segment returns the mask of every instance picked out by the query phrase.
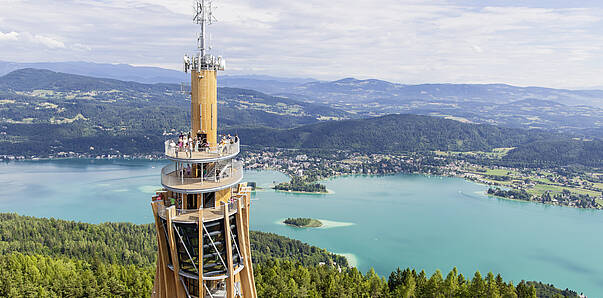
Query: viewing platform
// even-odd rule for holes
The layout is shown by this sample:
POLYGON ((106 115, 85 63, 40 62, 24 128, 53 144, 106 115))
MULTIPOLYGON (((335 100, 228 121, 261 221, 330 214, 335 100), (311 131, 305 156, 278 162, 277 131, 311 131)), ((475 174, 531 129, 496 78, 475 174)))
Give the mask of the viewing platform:
POLYGON ((183 147, 178 147, 178 140, 168 140, 164 142, 165 155, 167 158, 173 161, 195 163, 199 163, 214 162, 233 158, 239 154, 240 150, 240 142, 238 138, 235 140, 228 140, 216 145, 204 146, 194 144, 191 152, 183 147))
MULTIPOLYGON (((175 209, 176 216, 171 219, 175 222, 188 223, 198 223, 199 213, 200 209, 175 209)), ((224 217, 224 208, 222 204, 221 206, 209 208, 202 208, 203 218, 203 222, 210 222, 225 218, 224 217)), ((228 211, 229 217, 237 213, 238 195, 235 194, 232 201, 228 203, 228 211)), ((163 204, 158 204, 158 214, 162 219, 167 219, 166 208, 163 204)), ((240 207, 245 208, 245 206, 243 205, 240 207)))
POLYGON ((236 185, 242 180, 243 174, 243 164, 239 161, 231 161, 223 164, 219 164, 200 177, 192 177, 194 170, 189 168, 178 168, 173 163, 162 168, 161 175, 161 182, 164 188, 181 193, 192 194, 218 191, 236 185))

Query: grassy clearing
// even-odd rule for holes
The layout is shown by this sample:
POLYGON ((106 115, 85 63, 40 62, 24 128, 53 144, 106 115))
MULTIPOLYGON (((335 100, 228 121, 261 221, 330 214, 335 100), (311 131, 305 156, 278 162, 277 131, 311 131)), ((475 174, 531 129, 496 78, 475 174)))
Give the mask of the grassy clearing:
POLYGON ((514 175, 518 175, 518 173, 516 172, 505 169, 487 169, 485 173, 483 173, 487 175, 498 176, 503 176, 514 175))
POLYGON ((551 179, 543 178, 531 178, 532 181, 537 182, 544 184, 554 184, 556 183, 550 180, 551 179))
POLYGON ((478 155, 485 156, 489 158, 499 159, 503 157, 510 151, 514 149, 514 147, 509 147, 511 148, 496 148, 489 152, 481 151, 469 151, 465 152, 453 151, 441 151, 439 150, 433 151, 436 155, 441 156, 448 156, 471 155, 478 155))
POLYGON ((551 185, 537 184, 532 188, 527 190, 529 193, 541 195, 548 191, 550 191, 556 193, 560 193, 564 190, 567 190, 573 193, 578 194, 586 194, 592 196, 598 196, 598 193, 596 192, 579 188, 566 187, 555 185, 551 185))

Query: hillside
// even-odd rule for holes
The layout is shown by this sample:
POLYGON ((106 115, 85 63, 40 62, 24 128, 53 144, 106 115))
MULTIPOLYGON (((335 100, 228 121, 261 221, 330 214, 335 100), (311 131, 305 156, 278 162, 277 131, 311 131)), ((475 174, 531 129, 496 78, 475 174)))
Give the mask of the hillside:
POLYGON ((567 105, 587 105, 599 107, 603 107, 603 90, 571 90, 536 87, 519 87, 503 84, 428 84, 408 85, 393 83, 376 79, 360 80, 353 78, 346 78, 341 80, 326 82, 309 82, 294 88, 293 93, 320 96, 321 99, 329 101, 352 102, 369 102, 377 98, 397 100, 430 99, 439 99, 451 102, 462 102, 466 101, 479 102, 487 102, 501 104, 528 98, 535 98, 552 101, 567 105))
MULTIPOLYGON (((146 84, 108 79, 83 76, 36 69, 22 69, 10 73, 0 78, 0 99, 3 108, 10 108, 20 104, 29 105, 29 101, 46 101, 45 107, 56 105, 59 113, 68 112, 70 105, 95 105, 106 104, 106 108, 110 109, 112 105, 120 105, 120 109, 128 108, 133 111, 137 108, 162 106, 176 108, 182 113, 187 113, 190 108, 190 103, 187 92, 183 92, 180 85, 170 84, 146 84)), ((219 110, 223 120, 220 124, 227 126, 231 125, 240 126, 252 125, 276 127, 290 127, 296 125, 316 122, 324 118, 349 118, 349 114, 345 112, 325 106, 302 102, 285 98, 270 96, 253 90, 226 88, 218 88, 219 110), (240 114, 234 117, 233 112, 240 114)), ((12 120, 19 121, 17 111, 13 111, 12 120)), ((40 122, 32 118, 33 122, 46 123, 42 118, 40 122)), ((87 119, 96 115, 84 115, 87 119)), ((45 108, 36 107, 37 111, 45 108)))
MULTIPOLYGON (((89 152, 91 146, 106 153, 112 147, 114 153, 157 152, 161 150, 164 134, 187 129, 189 116, 190 102, 177 84, 146 84, 52 72, 48 70, 22 69, 0 77, 0 152, 7 154, 31 155, 48 154, 64 151, 89 152)), ((283 128, 318 122, 327 119, 349 118, 349 114, 329 107, 271 96, 252 90, 225 88, 219 88, 218 93, 220 127, 261 126, 283 128)))
MULTIPOLYGON (((281 88, 281 83, 258 82, 258 87, 271 94, 276 94, 297 100, 324 104, 362 116, 377 116, 398 113, 406 113, 446 117, 474 123, 482 123, 517 128, 540 128, 572 133, 580 133, 585 136, 603 136, 603 90, 568 90, 534 87, 519 87, 502 84, 429 84, 409 85, 393 83, 376 79, 362 80, 346 78, 341 80, 308 82, 292 87, 290 83, 286 88, 281 88)), ((250 86, 249 82, 230 81, 223 86, 250 86)))
MULTIPOLYGON (((14 252, 45 255, 56 257, 71 257, 88 260, 94 259, 112 264, 146 266, 154 266, 156 260, 157 244, 155 235, 156 231, 153 224, 138 225, 127 223, 114 223, 92 224, 54 219, 37 218, 9 213, 0 213, 0 251, 2 255, 14 252)), ((256 231, 250 231, 250 242, 254 259, 259 263, 275 258, 299 262, 304 265, 317 265, 321 262, 336 262, 347 267, 347 262, 344 257, 330 253, 326 250, 275 234, 256 231)))
POLYGON ((397 153, 440 150, 445 151, 489 151, 495 148, 506 148, 515 147, 501 161, 501 165, 536 166, 561 166, 578 164, 595 167, 603 167, 603 142, 599 140, 586 141, 573 139, 567 136, 540 130, 530 130, 507 128, 482 124, 469 124, 443 118, 407 114, 405 115, 390 115, 365 119, 333 121, 308 125, 285 130, 264 128, 252 128, 232 130, 231 133, 238 133, 247 145, 287 148, 308 149, 350 150, 371 153, 397 153))
POLYGON ((522 145, 510 151, 507 155, 503 157, 503 161, 508 164, 517 166, 534 165, 542 167, 551 166, 579 164, 594 167, 603 167, 603 141, 599 140, 584 141, 571 139, 573 140, 542 140, 532 143, 522 145))
MULTIPOLYGON (((156 244, 153 224, 135 225, 127 223, 107 223, 96 225, 62 220, 44 219, 0 213, 0 296, 7 297, 150 297, 155 272, 156 244)), ((424 297, 436 293, 448 293, 455 297, 497 296, 494 293, 503 294, 507 297, 548 297, 555 294, 559 297, 578 297, 574 291, 557 289, 552 285, 520 281, 516 286, 511 282, 505 282, 501 275, 475 273, 472 278, 465 277, 454 267, 445 278, 439 269, 430 277, 424 272, 408 268, 392 272, 387 280, 379 276, 372 270, 364 274, 355 268, 347 269, 344 258, 307 244, 270 233, 250 232, 255 281, 259 297, 396 297, 407 296, 424 297), (319 265, 319 261, 329 264, 334 261, 344 266, 341 271, 335 266, 319 265)))
MULTIPOLYGON (((586 129, 603 128, 603 91, 597 90, 586 91, 557 89, 534 87, 519 87, 501 84, 430 84, 410 85, 396 84, 378 80, 360 80, 349 78, 331 82, 310 82, 293 88, 289 93, 299 95, 298 100, 304 98, 311 102, 323 103, 362 115, 380 115, 396 113, 408 113, 447 117, 451 117, 475 123, 484 123, 517 128, 541 128, 573 133, 580 132, 587 136, 593 136, 586 129)), ((597 133, 600 138, 603 134, 597 133)))
MULTIPOLYGON (((437 116, 475 123, 491 124, 515 128, 537 128, 554 130, 559 132, 577 134, 587 137, 603 137, 603 90, 570 90, 534 87, 519 87, 502 84, 429 84, 407 85, 373 79, 363 80, 349 78, 333 81, 319 81, 301 78, 284 78, 255 75, 223 75, 218 81, 219 86, 240 89, 251 89, 296 102, 322 105, 323 112, 306 116, 282 117, 274 123, 265 119, 272 115, 260 113, 261 109, 252 110, 252 115, 243 117, 242 121, 272 127, 288 127, 315 122, 319 119, 327 120, 332 119, 370 117, 399 113, 437 116), (337 112, 327 110, 334 108, 337 112)), ((172 83, 171 88, 178 96, 180 92, 179 83, 189 81, 188 75, 178 71, 151 67, 139 67, 121 64, 102 64, 79 62, 41 63, 22 63, 0 62, 0 76, 24 68, 38 68, 93 77, 100 77, 142 83, 172 83)), ((280 118, 283 109, 280 110, 271 118, 280 118)), ((236 119, 227 125, 240 126, 236 119)), ((287 109, 286 114, 295 109, 287 109)))
MULTIPOLYGON (((93 155, 112 154, 148 154, 161 152, 163 142, 169 134, 174 134, 188 126, 190 103, 177 85, 165 84, 145 84, 59 73, 46 70, 22 69, 0 77, 0 153, 11 155, 55 156, 61 152, 73 152, 93 155)), ((293 148, 345 149, 372 152, 398 152, 439 150, 450 151, 480 151, 503 147, 517 147, 503 160, 508 163, 522 163, 532 161, 543 164, 574 164, 601 165, 601 142, 570 141, 569 137, 538 130, 522 130, 482 124, 474 124, 437 117, 409 115, 391 115, 362 119, 350 119, 358 116, 322 105, 267 95, 258 91, 223 87, 218 90, 220 126, 223 131, 240 134, 245 144, 293 148), (556 150, 548 150, 553 145, 556 150), (324 121, 331 119, 343 121, 324 121)), ((546 105, 563 111, 570 108, 554 101, 529 98, 504 104, 499 107, 498 112, 521 114, 522 110, 542 110, 539 106, 546 105)), ((378 90, 397 87, 389 83, 373 80, 364 84, 378 90)), ((569 124, 586 120, 561 114, 557 118, 569 124)), ((350 78, 344 82, 355 82, 350 78)))
POLYGON ((86 76, 97 77, 151 84, 158 83, 173 83, 178 84, 189 80, 189 76, 181 71, 154 67, 134 66, 126 64, 116 64, 83 62, 44 62, 28 63, 6 62, 0 61, 0 76, 4 75, 19 69, 29 68, 44 69, 59 72, 86 76))
POLYGON ((544 131, 512 129, 488 125, 468 124, 457 121, 434 117, 407 114, 403 115, 390 115, 372 118, 355 120, 334 121, 304 126, 287 130, 267 129, 239 129, 238 132, 248 145, 262 145, 286 148, 311 148, 353 150, 372 152, 400 152, 440 150, 463 151, 489 150, 499 147, 511 147, 554 136, 560 137, 544 131))

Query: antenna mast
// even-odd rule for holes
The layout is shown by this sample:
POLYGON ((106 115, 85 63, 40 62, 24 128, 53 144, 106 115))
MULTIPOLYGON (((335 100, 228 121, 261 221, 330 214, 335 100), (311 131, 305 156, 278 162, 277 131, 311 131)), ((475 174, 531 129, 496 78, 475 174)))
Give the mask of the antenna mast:
POLYGON ((206 27, 216 21, 213 16, 212 9, 212 4, 211 0, 195 0, 195 15, 193 19, 195 23, 200 25, 200 32, 198 35, 198 48, 202 56, 206 55, 206 50, 208 50, 206 43, 206 27))
POLYGON ((197 54, 192 57, 185 55, 184 58, 184 68, 185 72, 195 70, 199 71, 204 70, 224 70, 225 65, 225 61, 221 56, 215 57, 208 52, 211 48, 207 41, 209 36, 207 33, 207 27, 217 21, 213 14, 213 9, 212 0, 194 0, 194 13, 193 22, 200 25, 200 31, 197 36, 197 46, 198 50, 197 54))

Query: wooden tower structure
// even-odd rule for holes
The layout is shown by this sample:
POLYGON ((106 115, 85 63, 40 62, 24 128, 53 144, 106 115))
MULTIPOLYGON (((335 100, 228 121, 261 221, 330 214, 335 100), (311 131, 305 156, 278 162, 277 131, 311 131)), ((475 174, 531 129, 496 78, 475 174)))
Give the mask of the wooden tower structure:
POLYGON ((202 26, 198 41, 199 52, 192 57, 184 56, 185 71, 191 73, 191 131, 165 142, 165 156, 172 162, 161 170, 162 190, 157 192, 151 203, 157 232, 158 254, 155 280, 152 297, 189 297, 256 297, 249 240, 250 187, 241 182, 243 175, 242 163, 235 159, 240 150, 238 136, 219 137, 217 133, 217 89, 216 72, 224 69, 224 59, 209 54, 205 42, 205 27, 212 22, 211 3, 207 0, 195 0, 195 21, 202 26))

